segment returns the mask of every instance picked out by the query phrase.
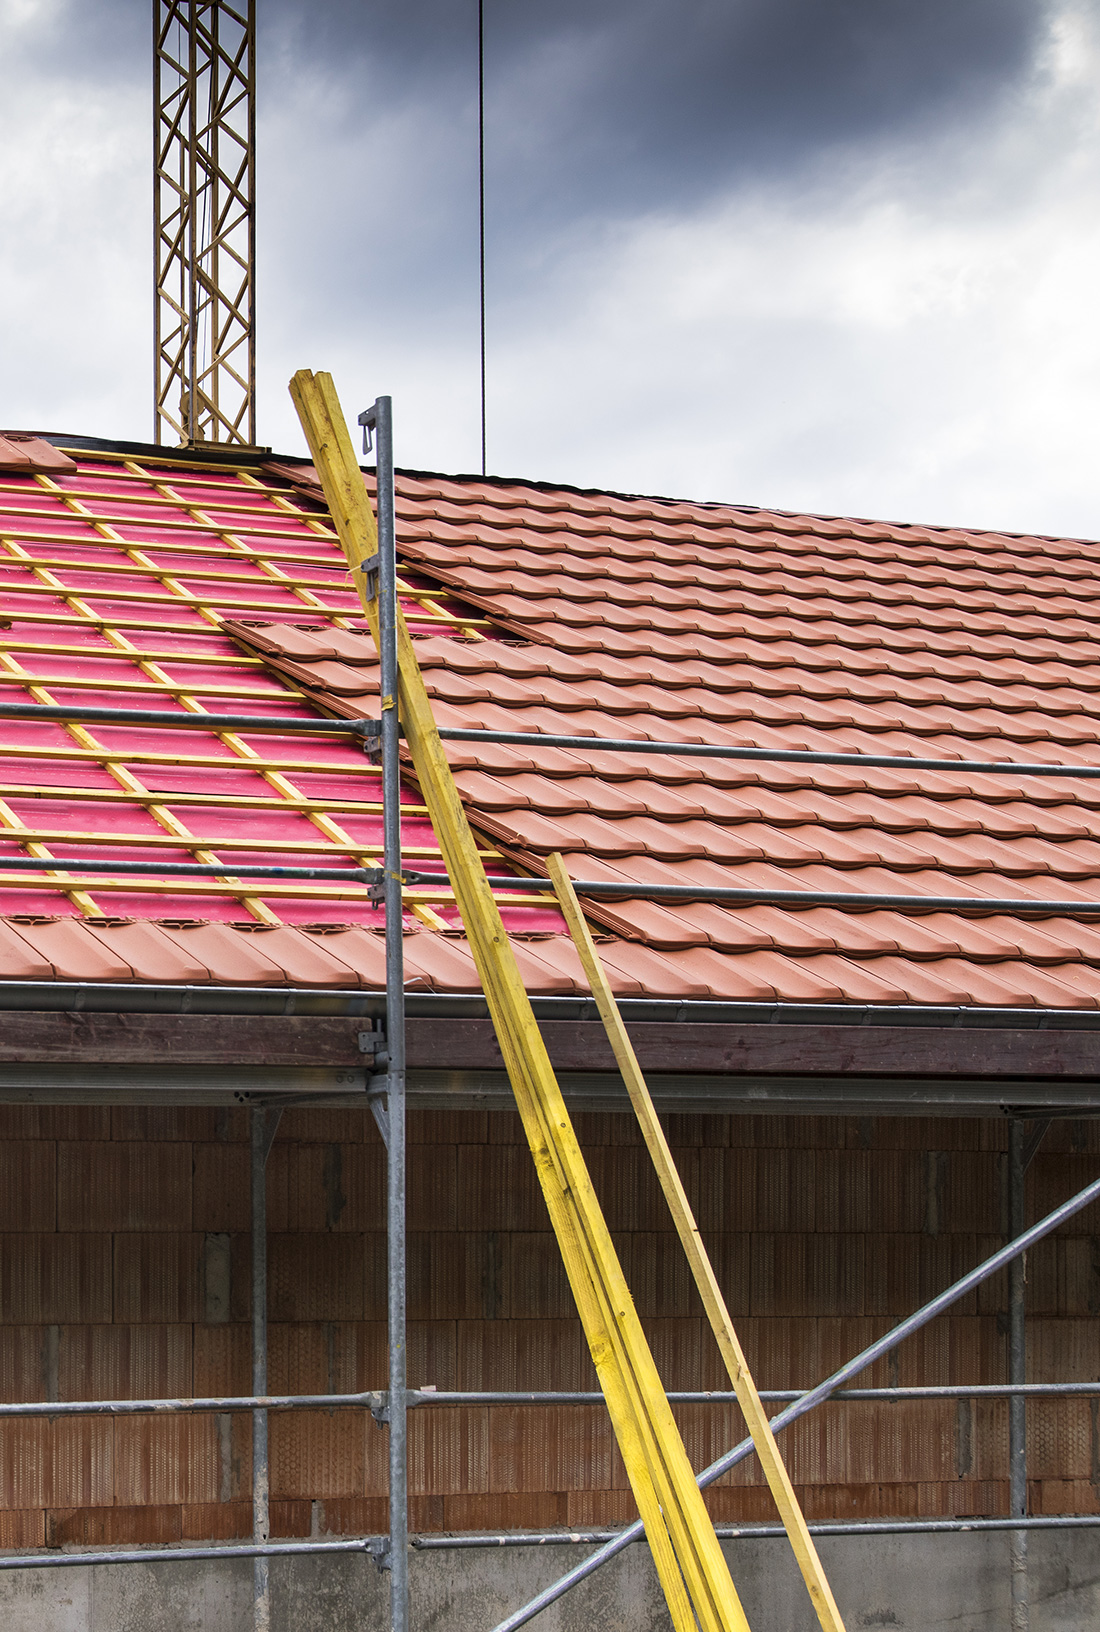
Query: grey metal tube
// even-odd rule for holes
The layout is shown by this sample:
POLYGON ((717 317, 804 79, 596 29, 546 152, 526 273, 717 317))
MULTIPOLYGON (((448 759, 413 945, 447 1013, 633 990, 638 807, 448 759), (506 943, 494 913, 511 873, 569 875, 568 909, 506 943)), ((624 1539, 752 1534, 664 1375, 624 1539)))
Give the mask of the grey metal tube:
MULTIPOLYGON (((254 1107, 250 1119, 251 1145, 251 1313, 252 1383, 254 1396, 267 1394, 267 1247, 266 1170, 267 1158, 280 1113, 254 1107)), ((268 1420, 266 1408, 254 1408, 252 1415, 252 1478, 253 1546, 265 1547, 269 1540, 269 1487, 268 1420)), ((268 1554, 253 1552, 253 1632, 270 1632, 271 1621, 268 1554)))
MULTIPOLYGON (((1009 1265, 1009 1299, 1008 1374, 1010 1384, 1026 1384, 1026 1254, 1019 1254, 1009 1265)), ((1027 1517, 1026 1398, 1017 1393, 1009 1399, 1009 1513, 1014 1519, 1027 1517)), ((1008 1167, 1008 1232, 1010 1239, 1020 1236, 1025 1228, 1025 1147, 1029 1130, 1025 1122, 1015 1117, 1009 1122, 1008 1167)), ((1026 1529, 1015 1529, 1010 1532, 1011 1632, 1028 1632, 1030 1618, 1026 1529)))
MULTIPOLYGON (((1100 914, 1100 900, 1005 898, 970 896, 930 896, 914 894, 877 894, 858 892, 744 888, 720 886, 670 885, 578 879, 573 882, 578 895, 599 898, 674 899, 742 903, 769 903, 793 907, 828 906, 861 910, 942 911, 988 913, 1020 913, 1088 915, 1100 914)), ((525 893, 532 889, 552 891, 552 881, 539 877, 489 876, 489 886, 525 893)), ((405 874, 406 883, 419 886, 429 883, 446 884, 446 873, 412 869, 405 874)))
MULTIPOLYGON (((379 1557, 384 1547, 384 1537, 365 1537, 334 1540, 255 1544, 232 1544, 0 1555, 0 1570, 29 1570, 132 1564, 325 1554, 367 1553, 379 1557)), ((484 1549, 562 1545, 594 1545, 617 1539, 621 1532, 605 1530, 568 1531, 415 1536, 410 1543, 419 1551, 484 1549)), ((874 1520, 809 1524, 811 1534, 836 1537, 883 1534, 958 1533, 983 1530, 1004 1531, 1018 1523, 1010 1518, 972 1519, 874 1520)), ((1100 1529, 1100 1515, 1057 1515, 1031 1517, 1022 1522, 1028 1530, 1100 1529)), ((782 1538, 787 1534, 781 1525, 716 1525, 719 1539, 782 1538)))
POLYGON ((46 705, 0 701, 0 718, 115 724, 134 727, 152 725, 184 729, 265 731, 280 734, 336 734, 371 737, 378 735, 378 722, 367 719, 333 719, 325 717, 304 720, 261 715, 206 713, 199 714, 149 709, 130 709, 84 705, 46 705))
MULTIPOLYGON (((839 1389, 829 1397, 834 1401, 856 1403, 867 1402, 900 1403, 930 1400, 1009 1397, 1017 1393, 1034 1398, 1100 1397, 1100 1380, 1095 1381, 1021 1385, 1007 1384, 912 1385, 893 1388, 839 1389)), ((567 1391, 553 1392, 409 1390, 409 1406, 503 1406, 597 1405, 605 1400, 600 1391, 567 1391)), ((669 1391, 666 1396, 670 1403, 737 1405, 737 1395, 731 1391, 669 1391)), ((804 1390, 758 1390, 761 1400, 774 1403, 802 1400, 804 1390)), ((33 1409, 49 1415, 55 1408, 45 1405, 33 1409)), ((362 1404, 361 1395, 348 1398, 348 1403, 362 1404)), ((219 1409, 233 1409, 232 1402, 220 1405, 219 1409)), ((15 1406, 14 1413, 22 1413, 27 1407, 15 1406)), ((341 1403, 338 1398, 323 1403, 341 1403)), ((0 1417, 6 1408, 0 1406, 0 1417)))
MULTIPOLYGON (((508 1532, 461 1535, 421 1535, 413 1538, 412 1545, 422 1551, 467 1550, 483 1547, 507 1548, 533 1546, 542 1548, 557 1545, 599 1545, 618 1538, 620 1531, 591 1529, 572 1531, 508 1532)), ((834 1537, 889 1534, 958 1533, 980 1530, 1005 1531, 1015 1523, 1011 1518, 929 1518, 915 1520, 897 1519, 810 1522, 807 1527, 811 1534, 834 1537)), ((715 1524, 715 1534, 722 1540, 787 1537, 783 1525, 749 1524, 715 1524)), ((1054 1515, 1031 1518, 1025 1521, 1027 1529, 1047 1529, 1100 1528, 1100 1515, 1054 1515)))
MULTIPOLYGON (((379 1391, 366 1391, 358 1394, 338 1395, 259 1395, 131 1400, 99 1400, 83 1402, 66 1402, 0 1403, 0 1419, 11 1417, 45 1417, 90 1415, 169 1415, 177 1413, 234 1412, 250 1410, 277 1411, 292 1409, 364 1408, 373 1411, 381 1408, 387 1397, 379 1391)), ((1100 1394, 1100 1383, 1095 1391, 1100 1394)))
POLYGON ((406 1072, 403 949, 403 895, 401 872, 399 673, 397 651, 398 611, 397 599, 391 398, 379 397, 375 404, 377 521, 378 525, 378 601, 382 739, 387 1060, 387 1296, 389 1396, 389 1554, 392 1632, 407 1632, 409 1615, 408 1542, 406 1269, 406 1072))
MULTIPOLYGON (((267 1412, 301 1409, 365 1409, 374 1412, 388 1411, 389 1392, 372 1390, 349 1394, 257 1395, 51 1402, 0 1402, 0 1419, 108 1415, 163 1415, 211 1412, 227 1413, 261 1409, 267 1412)), ((838 1389, 829 1398, 840 1403, 902 1403, 930 1400, 1009 1397, 1018 1393, 1027 1398, 1100 1398, 1099 1381, 1065 1383, 920 1385, 892 1388, 838 1389)), ((598 1391, 440 1391, 411 1389, 406 1392, 407 1407, 520 1406, 544 1407, 602 1405, 605 1397, 598 1391)), ((667 1397, 671 1404, 737 1405, 737 1396, 731 1391, 669 1391, 667 1397)), ((760 1399, 773 1403, 801 1400, 802 1390, 760 1390, 760 1399)))
POLYGON ((796 763, 954 772, 1079 777, 1091 780, 1100 777, 1100 767, 1005 761, 985 761, 910 756, 697 744, 542 733, 497 731, 458 727, 440 727, 439 734, 443 740, 508 743, 522 745, 587 749, 597 747, 604 751, 656 753, 757 762, 796 763))
MULTIPOLYGON (((824 906, 855 909, 988 914, 1100 916, 1100 900, 936 896, 725 887, 574 880, 576 893, 593 898, 668 899, 741 903, 769 903, 797 908, 824 906)), ((340 884, 359 883, 376 885, 379 868, 339 868, 228 862, 217 864, 91 859, 76 857, 39 858, 17 857, 0 859, 0 875, 11 872, 124 875, 135 874, 228 878, 247 877, 323 880, 340 884)), ((520 894, 553 889, 550 880, 537 877, 490 876, 490 886, 520 894)), ((406 885, 448 885, 446 873, 417 870, 404 874, 406 885)), ((387 888, 401 895, 400 865, 386 870, 387 888)))
POLYGON ((83 1551, 61 1553, 0 1555, 0 1570, 36 1569, 98 1566, 116 1564, 141 1564, 242 1558, 263 1559, 304 1554, 380 1552, 379 1538, 349 1538, 340 1540, 257 1544, 226 1544, 191 1547, 153 1547, 140 1549, 83 1551))
MULTIPOLYGON (((70 1570, 113 1563, 188 1563, 212 1559, 286 1559, 297 1554, 325 1554, 331 1552, 366 1552, 378 1558, 385 1546, 384 1536, 356 1536, 337 1541, 269 1542, 263 1547, 231 1542, 213 1547, 134 1547, 96 1552, 29 1552, 0 1555, 0 1570, 70 1570)), ((470 1536, 415 1536, 410 1544, 420 1552, 444 1552, 492 1547, 584 1547, 618 1539, 620 1531, 530 1531, 525 1534, 479 1532, 470 1536)), ((1014 1527, 1015 1519, 854 1519, 853 1523, 809 1524, 810 1536, 921 1536, 927 1532, 1000 1531, 1014 1527)), ((1025 1519, 1026 1529, 1100 1529, 1100 1513, 1063 1513, 1025 1519)), ((786 1536, 782 1524, 715 1524, 720 1541, 747 1541, 786 1536)))
MULTIPOLYGON (((1100 1180, 1097 1180, 1038 1222, 864 1350, 815 1387, 802 1395, 770 1421, 774 1432, 780 1431, 823 1402, 838 1388, 1007 1265, 1022 1252, 1051 1233, 1100 1196, 1100 1180)), ((495 1627, 492 1632, 514 1632, 645 1533, 640 1520, 624 1529, 618 1536, 495 1627)), ((700 1488, 706 1488, 752 1453, 752 1438, 747 1438, 696 1476, 700 1488)))
POLYGON ((317 868, 233 862, 211 864, 92 859, 65 857, 43 859, 20 857, 0 859, 0 872, 28 872, 51 873, 63 870, 70 873, 89 872, 112 874, 141 874, 230 878, 245 877, 318 879, 339 883, 375 883, 379 869, 354 867, 350 868, 321 867, 317 868))

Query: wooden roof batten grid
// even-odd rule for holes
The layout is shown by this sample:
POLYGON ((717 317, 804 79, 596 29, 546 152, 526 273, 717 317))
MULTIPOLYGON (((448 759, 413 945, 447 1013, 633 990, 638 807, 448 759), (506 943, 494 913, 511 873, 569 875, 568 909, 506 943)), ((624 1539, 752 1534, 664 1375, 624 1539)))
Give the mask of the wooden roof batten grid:
MULTIPOLYGON (((294 740, 253 745, 218 708, 218 700, 244 706, 276 702, 301 724, 312 705, 299 689, 269 676, 267 685, 230 684, 226 666, 254 672, 266 666, 221 638, 211 652, 199 631, 220 632, 225 615, 272 614, 266 590, 254 599, 226 589, 267 585, 283 607, 296 602, 313 625, 354 629, 362 617, 355 595, 339 587, 346 574, 328 519, 300 503, 291 489, 266 481, 235 462, 220 479, 195 475, 187 458, 162 465, 104 454, 74 481, 47 472, 4 482, 0 491, 0 594, 14 592, 13 621, 59 631, 97 630, 103 655, 126 659, 131 673, 102 675, 86 640, 0 639, 0 698, 23 691, 37 707, 54 707, 53 685, 75 698, 71 714, 55 721, 70 742, 0 741, 0 760, 31 770, 32 782, 9 781, 0 800, 0 835, 43 864, 41 874, 8 868, 7 885, 25 899, 61 894, 91 923, 110 916, 102 898, 190 898, 200 907, 234 898, 259 923, 280 924, 280 901, 371 908, 370 892, 350 872, 375 863, 375 849, 346 830, 345 818, 381 816, 379 798, 314 795, 289 779, 289 772, 346 777, 351 766, 330 754, 306 756, 294 740), (214 878, 147 876, 101 876, 104 868, 50 867, 58 843, 71 852, 103 845, 125 856, 155 856, 172 849, 213 870, 219 843, 235 851, 239 864, 275 849, 288 863, 351 862, 347 882, 235 881, 231 862, 214 878), (110 744, 93 734, 94 694, 106 690, 126 701, 165 700, 202 721, 225 757, 168 731, 161 746, 110 744), (67 822, 42 823, 28 810, 27 797, 143 811, 165 831, 160 839, 136 830, 102 833, 67 822), (315 831, 315 839, 202 834, 183 813, 207 806, 214 810, 253 810, 260 819, 291 812, 315 831), (274 798, 220 791, 216 775, 208 792, 169 792, 148 786, 137 773, 146 766, 162 781, 166 767, 230 773, 243 765, 272 788, 274 798), (101 767, 118 789, 53 786, 33 775, 34 764, 101 767), (121 618, 95 608, 103 592, 115 604, 181 606, 186 619, 121 618), (182 633, 187 645, 161 650, 136 644, 124 630, 148 632, 182 633), (27 594, 61 607, 27 610, 27 594), (57 527, 63 515, 85 532, 57 527), (77 668, 60 660, 94 658, 77 668), (171 671, 184 663, 186 679, 171 671)), ((448 592, 401 582, 407 605, 419 621, 475 632, 447 609, 448 592)), ((410 915, 432 928, 442 925, 429 890, 409 893, 410 915)), ((412 843, 409 856, 429 862, 439 856, 438 845, 412 843)), ((354 775, 377 783, 377 768, 357 758, 354 775)), ((426 814, 414 800, 404 807, 411 820, 426 814)), ((482 854, 498 864, 504 859, 489 845, 482 854)))

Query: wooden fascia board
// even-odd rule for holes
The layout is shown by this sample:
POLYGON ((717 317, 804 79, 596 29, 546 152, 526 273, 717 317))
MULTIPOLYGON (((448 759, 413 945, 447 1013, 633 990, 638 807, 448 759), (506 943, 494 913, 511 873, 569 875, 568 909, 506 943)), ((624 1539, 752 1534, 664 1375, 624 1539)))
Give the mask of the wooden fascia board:
MULTIPOLYGON (((1100 1030, 866 1025, 687 1022, 634 1022, 627 1026, 643 1070, 658 1073, 728 1075, 919 1077, 989 1079, 1095 1080, 1100 1077, 1100 1030)), ((370 1026, 369 1019, 343 1016, 123 1013, 7 1010, 0 1019, 0 1061, 29 1063, 146 1064, 168 1057, 178 1064, 364 1067, 358 1034, 370 1026)), ((503 1067, 490 1020, 411 1016, 406 1025, 409 1070, 498 1070, 503 1067)), ((614 1060, 600 1021, 543 1019, 539 1025, 556 1069, 567 1072, 614 1072, 614 1060)))

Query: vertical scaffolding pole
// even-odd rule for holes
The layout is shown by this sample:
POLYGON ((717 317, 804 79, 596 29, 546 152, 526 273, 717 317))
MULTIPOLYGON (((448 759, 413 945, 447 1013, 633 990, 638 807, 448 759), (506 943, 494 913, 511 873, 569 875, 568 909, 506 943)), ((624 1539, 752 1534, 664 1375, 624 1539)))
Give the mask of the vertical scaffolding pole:
MULTIPOLYGON (((1009 1267, 1009 1383, 1026 1383, 1026 1254, 1014 1258, 1009 1267)), ((1009 1513, 1014 1519, 1027 1516, 1026 1397, 1014 1394, 1009 1401, 1009 1513)), ((1008 1183, 1008 1234, 1012 1240, 1025 1230, 1025 1190, 1027 1123, 1018 1117, 1009 1122, 1008 1183)), ((1011 1632, 1029 1632, 1029 1611, 1027 1530, 1010 1531, 1011 1632)))
MULTIPOLYGON (((251 1249, 252 1395, 265 1396, 268 1391, 266 1163, 281 1113, 255 1106, 251 1111, 251 1249)), ((269 1491, 268 1416, 266 1409, 252 1410, 252 1470, 253 1542, 266 1545, 270 1535, 269 1491)), ((271 1619, 268 1558, 264 1556, 253 1559, 253 1632, 270 1632, 271 1619)))
POLYGON ((396 572, 391 398, 380 396, 364 422, 373 417, 376 445, 378 552, 377 573, 379 624, 384 846, 384 891, 386 942, 387 1081, 386 1085, 389 1417, 389 1560, 391 1572, 391 1620, 393 1632, 408 1632, 408 1519, 407 1462, 405 1018, 403 974, 401 854, 396 572))

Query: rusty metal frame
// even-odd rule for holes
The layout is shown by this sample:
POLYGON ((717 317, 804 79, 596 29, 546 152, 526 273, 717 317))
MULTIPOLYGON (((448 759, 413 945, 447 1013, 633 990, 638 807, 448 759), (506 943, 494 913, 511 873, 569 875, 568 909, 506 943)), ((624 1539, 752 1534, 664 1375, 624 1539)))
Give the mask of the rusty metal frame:
POLYGON ((154 441, 194 446, 210 442, 255 446, 255 0, 154 0, 154 441))

